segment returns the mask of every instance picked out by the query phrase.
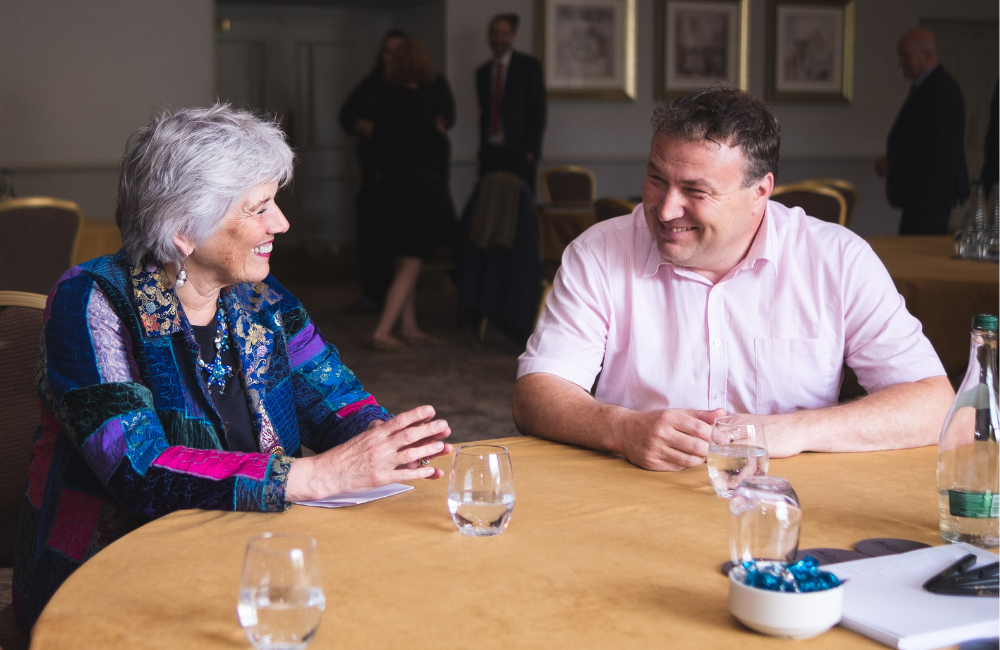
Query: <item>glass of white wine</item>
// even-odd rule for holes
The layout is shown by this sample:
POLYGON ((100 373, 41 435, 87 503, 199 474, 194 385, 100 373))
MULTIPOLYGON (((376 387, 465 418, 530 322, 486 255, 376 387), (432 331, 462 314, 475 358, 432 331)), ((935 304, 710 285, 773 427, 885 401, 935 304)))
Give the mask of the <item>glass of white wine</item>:
POLYGON ((769 458, 762 420, 744 415, 724 416, 715 420, 707 460, 709 476, 713 487, 719 496, 731 498, 737 486, 742 479, 754 476, 766 476, 769 458))
POLYGON ((325 607, 325 600, 316 558, 316 540, 309 536, 265 533, 248 541, 241 580, 237 612, 239 621, 252 645, 259 650, 302 650, 309 644, 319 627, 325 607))
POLYGON ((471 444, 456 447, 449 479, 448 496, 448 506, 452 518, 461 533, 471 536, 489 536, 503 533, 510 521, 514 506, 514 490, 512 468, 508 449, 501 446, 471 444))

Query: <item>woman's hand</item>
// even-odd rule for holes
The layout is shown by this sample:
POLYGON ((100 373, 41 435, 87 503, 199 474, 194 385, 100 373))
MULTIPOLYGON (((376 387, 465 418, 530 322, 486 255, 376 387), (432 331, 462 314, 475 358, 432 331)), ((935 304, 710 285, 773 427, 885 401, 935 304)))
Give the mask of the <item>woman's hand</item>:
POLYGON ((296 459, 289 470, 285 496, 287 501, 317 500, 337 494, 354 493, 401 481, 421 479, 437 479, 443 476, 443 470, 419 465, 422 458, 432 458, 451 453, 452 445, 442 442, 452 431, 445 420, 432 420, 436 411, 430 406, 422 406, 400 414, 385 422, 373 421, 365 432, 336 447, 316 456, 296 459))

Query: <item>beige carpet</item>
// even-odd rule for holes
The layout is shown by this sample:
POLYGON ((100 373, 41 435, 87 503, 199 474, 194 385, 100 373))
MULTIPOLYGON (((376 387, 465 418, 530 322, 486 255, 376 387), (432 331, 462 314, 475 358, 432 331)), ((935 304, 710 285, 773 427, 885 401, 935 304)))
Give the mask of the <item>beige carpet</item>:
POLYGON ((326 338, 338 348, 345 363, 382 405, 394 413, 425 404, 434 405, 440 417, 447 419, 453 430, 452 441, 457 442, 517 436, 511 413, 511 398, 516 375, 517 357, 522 350, 490 327, 481 347, 470 330, 459 328, 456 323, 457 292, 443 271, 427 271, 420 278, 417 297, 418 321, 428 333, 444 340, 443 344, 402 353, 377 352, 371 349, 369 341, 379 316, 349 308, 361 295, 354 280, 310 283, 289 281, 284 285, 299 298, 326 338))

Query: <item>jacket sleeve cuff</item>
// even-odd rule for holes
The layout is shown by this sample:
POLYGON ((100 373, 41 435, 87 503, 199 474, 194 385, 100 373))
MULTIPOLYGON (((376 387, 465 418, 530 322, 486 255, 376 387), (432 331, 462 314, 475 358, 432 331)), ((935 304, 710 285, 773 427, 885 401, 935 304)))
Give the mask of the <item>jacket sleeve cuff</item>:
POLYGON ((262 511, 271 512, 282 512, 289 509, 292 503, 285 498, 288 476, 294 457, 271 455, 269 463, 268 474, 265 482, 261 507, 262 511))

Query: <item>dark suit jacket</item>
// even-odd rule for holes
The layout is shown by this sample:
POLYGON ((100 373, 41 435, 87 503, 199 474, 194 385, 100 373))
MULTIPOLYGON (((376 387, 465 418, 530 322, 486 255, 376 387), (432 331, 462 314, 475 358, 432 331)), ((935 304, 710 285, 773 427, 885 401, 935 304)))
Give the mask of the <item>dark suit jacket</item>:
MULTIPOLYGON (((511 57, 501 104, 502 125, 505 146, 516 151, 531 152, 536 161, 540 158, 542 138, 546 122, 547 104, 541 61, 533 57, 514 51, 511 57)), ((480 114, 480 160, 488 143, 493 100, 492 75, 492 60, 477 68, 476 75, 480 114)))
POLYGON ((969 196, 969 182, 963 144, 965 124, 964 104, 961 92, 955 80, 939 65, 918 88, 912 90, 897 117, 888 136, 887 149, 889 171, 886 184, 888 200, 892 206, 907 209, 946 209, 969 196))

